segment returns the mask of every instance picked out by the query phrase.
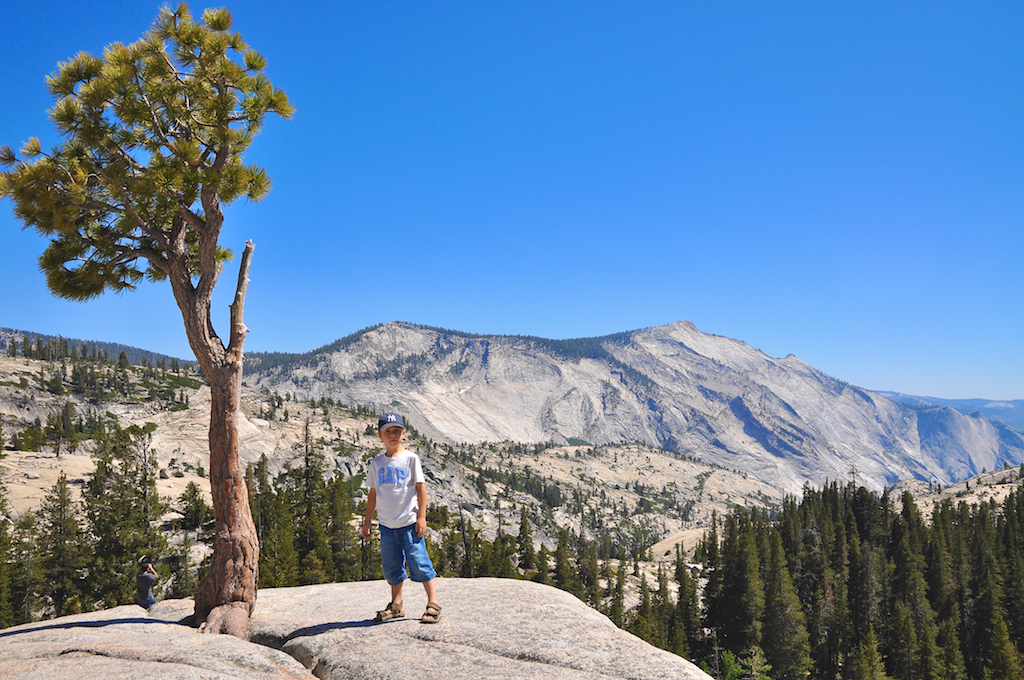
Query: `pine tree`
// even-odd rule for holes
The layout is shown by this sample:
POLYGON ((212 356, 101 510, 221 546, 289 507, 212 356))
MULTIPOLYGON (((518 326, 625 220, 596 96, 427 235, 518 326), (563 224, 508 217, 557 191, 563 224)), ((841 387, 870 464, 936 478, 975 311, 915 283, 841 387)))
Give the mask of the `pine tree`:
MULTIPOLYGON (((15 608, 12 598, 13 564, 15 556, 11 522, 6 516, 9 508, 7 490, 1 479, 0 482, 0 628, 6 628, 16 624, 15 608)), ((2 427, 0 427, 0 461, 4 456, 2 449, 2 427)))
POLYGON ((339 472, 331 484, 329 496, 330 518, 330 540, 332 549, 336 579, 343 582, 360 580, 361 576, 359 543, 360 535, 352 523, 354 515, 349 481, 344 479, 339 472))
POLYGON ((302 463, 299 467, 287 470, 280 483, 275 485, 279 498, 288 502, 295 529, 294 544, 300 569, 299 584, 311 584, 327 582, 334 579, 334 559, 328 532, 329 513, 325 475, 326 467, 323 454, 315 449, 310 432, 310 423, 308 417, 305 424, 303 442, 299 445, 302 452, 302 463))
POLYGON ((806 678, 812 666, 804 614, 788 571, 780 533, 774 530, 771 535, 769 561, 765 583, 765 602, 762 646, 767 660, 772 667, 772 677, 776 680, 794 680, 806 678))
POLYGON ((977 508, 974 518, 975 570, 976 576, 974 589, 977 594, 973 603, 973 632, 968 655, 969 670, 973 676, 993 657, 997 626, 1000 621, 1005 625, 1002 610, 1002 581, 995 549, 994 530, 988 506, 982 502, 977 508))
POLYGON ((926 585, 921 569, 923 557, 924 527, 916 513, 912 498, 903 494, 904 512, 893 524, 892 539, 894 546, 892 562, 891 596, 893 600, 893 609, 890 617, 893 629, 888 650, 891 674, 897 678, 912 677, 933 678, 937 672, 938 652, 935 640, 937 635, 934 613, 926 596, 926 585))
POLYGON ((550 580, 550 556, 547 547, 542 543, 538 550, 536 564, 538 572, 532 579, 538 583, 547 584, 550 580))
POLYGON ((13 533, 13 542, 12 605, 15 611, 15 625, 31 621, 40 605, 39 596, 43 589, 44 579, 40 563, 40 550, 38 538, 40 523, 38 513, 28 512, 22 514, 15 523, 13 533))
POLYGON ((182 507, 182 528, 196 530, 211 520, 213 516, 212 508, 207 504, 200 488, 194 481, 190 481, 183 493, 179 495, 178 500, 182 507))
POLYGON ((581 539, 581 544, 585 544, 582 554, 577 558, 578 572, 581 583, 585 602, 596 608, 600 601, 599 568, 597 554, 597 545, 593 542, 586 542, 581 539))
POLYGON ((858 647, 853 662, 853 667, 849 680, 892 680, 886 673, 878 647, 878 642, 873 629, 870 629, 867 635, 858 647))
POLYGON ((743 680, 774 680, 769 674, 773 670, 760 647, 753 647, 744 656, 741 660, 741 664, 744 672, 742 676, 743 680))
POLYGON ((654 621, 655 613, 649 587, 645 575, 641 575, 639 594, 639 604, 627 628, 630 632, 657 647, 658 637, 654 621))
MULTIPOLYGON (((288 118, 293 110, 284 94, 265 78, 266 58, 249 48, 239 34, 231 30, 232 19, 227 9, 209 9, 195 22, 185 4, 162 9, 152 30, 132 45, 113 44, 99 57, 80 52, 47 80, 55 102, 51 117, 63 141, 44 155, 38 138, 25 143, 21 157, 6 146, 0 152, 3 167, 0 195, 12 197, 18 218, 52 240, 40 260, 51 292, 68 299, 86 300, 109 290, 130 291, 143 278, 168 281, 179 308, 189 342, 211 387, 210 468, 218 535, 210 571, 196 592, 196 618, 202 623, 217 608, 211 628, 219 631, 237 620, 219 615, 240 600, 251 610, 255 603, 258 546, 245 499, 236 423, 246 328, 242 318, 253 247, 246 243, 231 311, 230 336, 225 344, 214 331, 210 313, 214 288, 230 252, 219 245, 225 206, 244 196, 257 201, 269 190, 269 180, 261 167, 243 165, 242 156, 271 112, 288 118)), ((230 632, 245 636, 235 625, 230 632)))
POLYGON ((722 588, 718 605, 717 624, 719 637, 724 647, 740 655, 751 648, 760 646, 765 597, 760 571, 759 554, 752 524, 746 512, 738 509, 726 518, 722 551, 722 588))
POLYGON ((677 544, 674 568, 674 578, 678 585, 676 604, 670 621, 676 632, 677 637, 670 649, 679 655, 689 657, 697 647, 701 626, 697 585, 697 580, 690 575, 685 563, 681 544, 677 544))
POLYGON ((559 538, 555 553, 554 586, 580 596, 582 592, 581 586, 577 573, 570 560, 569 551, 569 534, 567 529, 562 528, 559 533, 559 538))
POLYGON ((14 572, 13 568, 15 557, 11 522, 3 516, 0 520, 0 629, 9 627, 17 623, 12 589, 14 572))
POLYGON ((194 590, 197 581, 196 567, 192 559, 192 549, 194 545, 188 530, 184 530, 182 543, 176 552, 175 567, 172 572, 173 577, 167 597, 175 599, 181 599, 189 596, 194 590))
POLYGON ((527 514, 525 504, 521 507, 519 531, 517 542, 519 561, 519 566, 525 570, 531 570, 535 568, 536 564, 533 540, 533 534, 530 522, 527 514))
POLYGON ((88 592, 90 597, 107 608, 133 602, 135 598, 134 579, 139 559, 145 557, 154 562, 167 551, 167 541, 158 524, 160 518, 167 510, 167 505, 160 500, 156 486, 156 459, 149 445, 149 434, 136 426, 124 429, 116 427, 98 438, 94 473, 82 491, 88 528, 89 564, 88 592))
POLYGON ((361 539, 361 575, 363 581, 379 579, 383 577, 380 553, 379 540, 374 537, 370 539, 361 539))
POLYGON ((942 655, 940 665, 941 670, 938 677, 942 680, 966 680, 967 676, 966 668, 960 645, 957 623, 960 614, 957 609, 955 618, 949 618, 944 621, 940 629, 940 640, 942 655))
POLYGON ((997 615, 994 622, 989 654, 984 669, 984 677, 994 680, 1024 680, 1024 672, 1020 653, 1009 637, 1009 632, 1005 621, 1001 615, 997 615))
POLYGON ((713 633, 720 624, 720 606, 723 575, 718 534, 718 523, 717 512, 713 510, 711 524, 698 546, 696 551, 701 557, 703 564, 703 570, 707 580, 703 593, 704 607, 704 627, 710 629, 713 633))
POLYGON ((42 593, 52 605, 55 616, 59 617, 82 610, 83 585, 81 571, 86 565, 86 550, 83 536, 79 526, 79 517, 72 499, 66 475, 61 471, 57 481, 43 499, 39 513, 40 517, 38 539, 39 543, 40 567, 45 576, 42 593))
POLYGON ((617 571, 610 610, 610 618, 615 625, 621 628, 625 625, 624 591, 626 576, 626 571, 624 563, 620 561, 617 571))
POLYGON ((266 502, 268 511, 262 527, 263 533, 263 544, 260 555, 259 583, 260 587, 288 587, 298 585, 300 581, 299 557, 294 544, 294 525, 290 505, 278 494, 270 494, 261 500, 261 504, 266 502))

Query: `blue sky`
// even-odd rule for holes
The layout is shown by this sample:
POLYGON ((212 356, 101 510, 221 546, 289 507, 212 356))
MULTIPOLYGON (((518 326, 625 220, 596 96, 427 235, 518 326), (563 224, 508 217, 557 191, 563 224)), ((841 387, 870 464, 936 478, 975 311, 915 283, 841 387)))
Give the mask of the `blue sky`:
MULTIPOLYGON (((689 319, 705 332, 737 338, 776 357, 791 353, 834 376, 864 387, 950 398, 1024 399, 1024 266, 1024 4, 923 2, 793 3, 592 2, 246 3, 231 5, 236 27, 269 60, 268 74, 297 107, 292 121, 270 120, 245 159, 265 166, 275 185, 262 203, 231 206, 222 243, 240 253, 246 238, 256 243, 246 314, 249 351, 306 351, 378 322, 401 320, 478 333, 584 338, 689 319)), ((76 52, 138 39, 153 23, 159 3, 44 0, 0 6, 6 43, 0 55, 0 143, 17 148, 30 136, 55 143, 43 77, 76 52)), ((46 243, 14 220, 9 200, 0 204, 0 326, 136 345, 177 356, 191 355, 167 284, 144 285, 135 293, 75 304, 51 297, 35 264, 46 243)), ((224 333, 237 264, 221 277, 214 323, 224 333)))

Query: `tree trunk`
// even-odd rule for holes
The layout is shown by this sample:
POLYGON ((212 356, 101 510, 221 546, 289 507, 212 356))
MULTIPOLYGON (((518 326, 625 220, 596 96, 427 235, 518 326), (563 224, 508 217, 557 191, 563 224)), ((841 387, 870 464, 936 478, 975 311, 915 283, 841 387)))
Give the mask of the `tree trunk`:
POLYGON ((236 369, 229 367, 208 376, 211 390, 210 457, 210 478, 216 524, 213 556, 207 577, 198 588, 195 597, 196 623, 207 622, 206 632, 222 632, 245 638, 247 634, 248 619, 255 605, 258 573, 259 545, 250 510, 239 450, 236 417, 239 404, 239 387, 241 368, 240 364, 236 369))
POLYGON ((197 289, 192 286, 183 258, 178 258, 170 278, 184 321, 189 342, 210 385, 211 407, 209 436, 211 489, 216 525, 213 554, 209 571, 195 593, 195 619, 197 624, 205 623, 207 633, 227 633, 245 639, 248 633, 248 620, 255 606, 258 576, 259 544, 250 509, 239 448, 236 418, 239 406, 243 359, 242 349, 247 331, 242 321, 250 262, 254 246, 249 240, 243 252, 234 302, 231 306, 231 326, 229 344, 225 347, 213 329, 210 317, 210 301, 214 281, 201 281, 197 289))

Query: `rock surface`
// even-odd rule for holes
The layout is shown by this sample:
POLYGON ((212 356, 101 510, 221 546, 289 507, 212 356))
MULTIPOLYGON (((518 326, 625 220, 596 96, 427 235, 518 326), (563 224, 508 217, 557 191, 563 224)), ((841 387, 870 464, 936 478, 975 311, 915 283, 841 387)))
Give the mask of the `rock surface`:
POLYGON ((147 613, 135 605, 0 630, 0 665, 5 677, 28 677, 44 679, 105 680, 124 677, 199 678, 374 679, 432 677, 506 680, 559 679, 709 680, 708 676, 686 660, 656 648, 623 631, 568 593, 530 582, 495 579, 442 579, 438 589, 443 612, 439 623, 428 625, 418 622, 426 603, 422 588, 410 581, 405 591, 406 619, 374 624, 372 615, 386 604, 390 590, 384 581, 322 585, 260 591, 251 624, 251 643, 223 635, 204 635, 182 623, 191 612, 192 600, 164 601, 147 613))
POLYGON ((330 396, 342 402, 402 410, 417 429, 440 441, 465 442, 503 441, 608 444, 634 442, 659 447, 748 474, 797 494, 806 480, 816 484, 855 477, 857 482, 877 491, 901 479, 935 480, 947 484, 988 469, 1024 463, 1024 437, 1005 426, 944 407, 915 409, 826 375, 793 356, 774 358, 740 341, 702 333, 691 322, 680 323, 600 338, 562 341, 506 336, 479 336, 394 322, 347 338, 320 351, 261 368, 259 356, 249 359, 251 385, 306 399, 330 396))
POLYGON ((524 680, 629 678, 637 680, 706 680, 710 677, 684 659, 657 648, 615 627, 610 620, 564 591, 526 581, 482 578, 478 579, 441 579, 437 592, 443 612, 437 625, 419 623, 427 601, 420 585, 408 582, 405 589, 406 618, 381 624, 372 622, 375 611, 386 606, 390 591, 384 581, 261 590, 251 625, 252 640, 284 649, 322 678, 406 678, 425 677, 524 680))
POLYGON ((31 678, 35 680, 110 680, 116 678, 157 678, 173 680, 262 680, 279 679, 310 680, 314 678, 304 666, 283 652, 224 635, 202 635, 196 629, 179 622, 191 613, 192 600, 161 602, 148 612, 135 605, 120 606, 113 609, 66 617, 0 630, 0 675, 9 678, 31 678))

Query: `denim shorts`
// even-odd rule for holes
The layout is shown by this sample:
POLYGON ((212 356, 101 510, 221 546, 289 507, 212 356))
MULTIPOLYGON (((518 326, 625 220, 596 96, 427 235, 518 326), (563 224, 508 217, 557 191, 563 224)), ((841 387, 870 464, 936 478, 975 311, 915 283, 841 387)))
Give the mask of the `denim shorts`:
POLYGON ((408 578, 416 582, 423 583, 435 578, 436 573, 427 552, 424 538, 415 536, 415 523, 404 527, 395 530, 379 524, 381 535, 380 549, 382 565, 385 578, 390 585, 397 585, 408 578))

